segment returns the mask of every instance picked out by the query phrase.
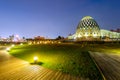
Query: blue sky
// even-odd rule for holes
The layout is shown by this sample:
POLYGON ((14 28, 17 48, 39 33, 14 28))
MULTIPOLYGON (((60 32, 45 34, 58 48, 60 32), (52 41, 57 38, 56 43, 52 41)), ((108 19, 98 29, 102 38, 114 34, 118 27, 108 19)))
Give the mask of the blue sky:
POLYGON ((20 35, 22 38, 23 36, 28 38, 36 36, 44 36, 50 38, 55 38, 60 35, 66 37, 71 33, 71 34, 75 33, 77 25, 82 18, 83 17, 88 15, 93 17, 97 22, 102 29, 106 29, 110 30, 111 29, 115 29, 120 28, 120 0, 0 0, 0 36, 3 37, 8 37, 9 35, 16 34, 20 35))

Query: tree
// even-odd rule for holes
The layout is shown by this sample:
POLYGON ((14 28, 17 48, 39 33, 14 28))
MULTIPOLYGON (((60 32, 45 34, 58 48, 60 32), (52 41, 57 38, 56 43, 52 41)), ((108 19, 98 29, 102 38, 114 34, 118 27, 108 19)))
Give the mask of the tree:
POLYGON ((58 40, 64 39, 64 37, 63 36, 59 36, 55 39, 58 40))

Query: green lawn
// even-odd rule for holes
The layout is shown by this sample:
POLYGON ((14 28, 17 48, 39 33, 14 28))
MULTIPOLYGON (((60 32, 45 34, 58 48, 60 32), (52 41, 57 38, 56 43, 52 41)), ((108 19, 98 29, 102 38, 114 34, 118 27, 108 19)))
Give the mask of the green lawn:
POLYGON ((80 45, 74 44, 42 44, 38 45, 23 45, 15 46, 15 47, 11 49, 9 53, 12 55, 27 61, 31 63, 33 63, 33 58, 34 56, 38 56, 39 60, 39 62, 44 63, 39 65, 46 67, 47 68, 49 68, 54 70, 58 70, 61 71, 65 73, 69 73, 69 74, 87 78, 90 78, 90 80, 102 80, 102 78, 97 68, 89 55, 87 48, 83 47, 80 47, 83 45, 78 44, 80 45))

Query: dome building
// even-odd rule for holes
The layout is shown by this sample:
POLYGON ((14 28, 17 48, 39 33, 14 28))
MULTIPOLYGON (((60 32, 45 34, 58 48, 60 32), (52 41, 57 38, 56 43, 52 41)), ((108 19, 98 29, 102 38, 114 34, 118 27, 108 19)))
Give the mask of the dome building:
POLYGON ((86 16, 82 18, 77 27, 76 33, 73 35, 68 37, 69 39, 72 38, 70 39, 84 40, 98 39, 100 38, 100 30, 99 26, 95 20, 91 17, 90 16, 86 16))
POLYGON ((89 41, 94 40, 98 40, 111 41, 116 40, 120 41, 120 32, 111 31, 102 29, 100 29, 98 24, 97 23, 93 18, 89 16, 86 16, 82 18, 77 27, 75 34, 68 36, 68 39, 77 40, 88 40, 89 41))

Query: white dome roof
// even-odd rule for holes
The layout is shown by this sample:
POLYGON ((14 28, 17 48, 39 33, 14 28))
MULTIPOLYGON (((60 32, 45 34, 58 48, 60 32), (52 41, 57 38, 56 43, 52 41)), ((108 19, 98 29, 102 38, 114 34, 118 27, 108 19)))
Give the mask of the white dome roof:
POLYGON ((93 18, 89 16, 86 16, 82 18, 77 27, 77 29, 84 28, 98 28, 99 30, 99 25, 97 23, 93 18))
POLYGON ((90 19, 94 19, 90 16, 86 16, 81 19, 83 20, 90 19))
POLYGON ((86 16, 82 18, 77 27, 76 33, 76 37, 90 36, 99 36, 100 34, 100 30, 99 26, 95 20, 91 17, 90 16, 86 16))

